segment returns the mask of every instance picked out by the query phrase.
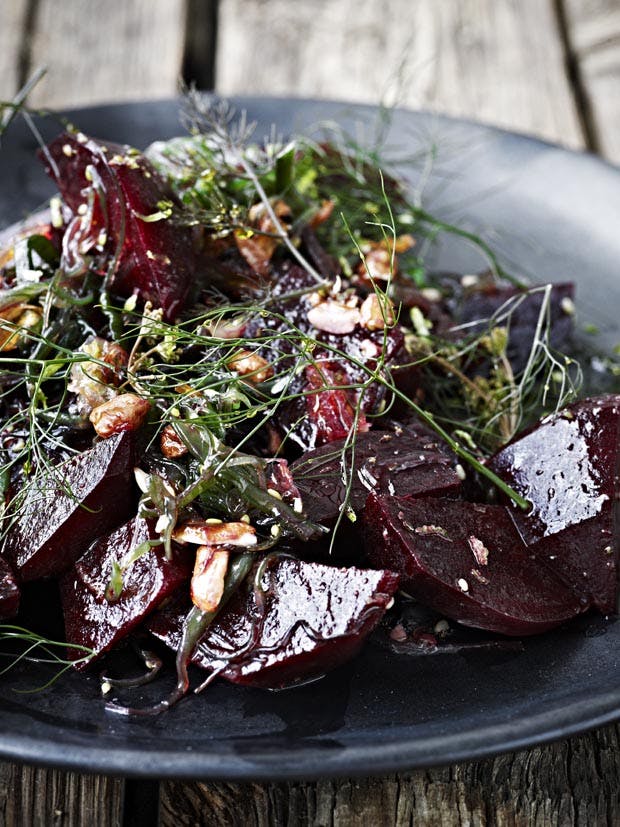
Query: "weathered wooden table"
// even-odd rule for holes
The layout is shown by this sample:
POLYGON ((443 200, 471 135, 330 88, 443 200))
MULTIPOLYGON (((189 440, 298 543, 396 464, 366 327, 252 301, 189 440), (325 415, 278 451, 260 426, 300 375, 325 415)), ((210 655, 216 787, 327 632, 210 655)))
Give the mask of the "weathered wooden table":
MULTIPOLYGON (((391 103, 448 112, 539 135, 577 149, 586 148, 620 163, 620 0, 319 0, 32 0, 2 0, 0 7, 0 98, 10 98, 36 67, 46 64, 49 74, 32 94, 31 103, 53 107, 170 96, 181 76, 223 93, 283 94, 391 103)), ((0 825, 23 825, 166 825, 291 824, 336 825, 426 824, 431 825, 620 825, 620 728, 612 726, 569 740, 480 762, 378 778, 301 783, 245 784, 130 781, 0 764, 0 825)))

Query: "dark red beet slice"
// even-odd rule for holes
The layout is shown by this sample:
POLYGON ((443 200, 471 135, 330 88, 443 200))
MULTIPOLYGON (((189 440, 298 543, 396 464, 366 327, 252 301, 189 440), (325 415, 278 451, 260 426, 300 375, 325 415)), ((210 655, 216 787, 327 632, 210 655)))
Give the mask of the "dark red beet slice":
MULTIPOLYGON (((391 572, 332 567, 288 558, 278 558, 264 573, 258 598, 252 587, 252 573, 248 579, 248 585, 230 601, 199 645, 193 659, 196 664, 219 674, 234 683, 267 688, 279 688, 319 677, 353 657, 359 650, 364 640, 381 619, 398 586, 398 576, 391 572)), ((149 629, 174 649, 179 645, 183 613, 161 612, 152 618, 149 629)))
POLYGON ((350 505, 358 513, 364 508, 369 489, 378 488, 390 495, 411 496, 449 495, 458 493, 461 481, 455 469, 456 459, 437 444, 435 435, 420 424, 412 422, 407 428, 398 426, 391 431, 374 431, 356 436, 354 453, 350 447, 345 451, 345 440, 335 441, 307 453, 291 465, 291 471, 301 494, 305 510, 311 521, 329 525, 337 519, 340 507, 345 500, 346 488, 343 482, 342 457, 351 476, 350 505), (350 469, 354 457, 354 469, 350 469))
MULTIPOLYGON (((194 247, 190 228, 171 224, 171 220, 145 221, 144 218, 161 212, 161 201, 172 199, 164 181, 144 156, 127 147, 87 138, 79 134, 63 133, 47 147, 59 171, 59 179, 55 176, 45 155, 47 172, 55 178, 64 202, 75 215, 94 187, 103 189, 103 197, 99 197, 93 220, 95 226, 87 228, 88 236, 95 243, 100 231, 108 233, 104 248, 109 257, 115 255, 119 244, 121 249, 113 281, 113 291, 125 297, 137 292, 142 300, 150 300, 154 306, 162 308, 166 319, 173 320, 183 307, 196 269, 194 247)), ((76 234, 75 242, 85 241, 77 224, 66 232, 76 234)))
MULTIPOLYGON (((507 355, 515 372, 521 371, 525 367, 531 347, 545 294, 541 291, 525 292, 513 286, 501 286, 491 283, 470 291, 465 292, 454 314, 459 324, 470 324, 479 320, 487 320, 510 300, 515 300, 514 308, 510 320, 510 334, 507 355), (515 301, 522 296, 520 303, 515 301)), ((565 347, 572 333, 574 316, 571 309, 575 286, 571 283, 554 284, 551 290, 549 304, 550 343, 553 348, 561 350, 565 347)), ((474 326, 467 329, 468 333, 476 332, 477 328, 474 326)))
POLYGON ((134 486, 132 469, 134 462, 133 437, 131 433, 123 433, 99 442, 92 448, 74 457, 29 490, 17 521, 7 538, 4 553, 15 569, 20 580, 26 581, 56 575, 67 569, 93 541, 118 525, 130 515, 134 506, 134 486))
POLYGON ((403 589, 423 603, 462 624, 514 636, 534 634, 552 628, 581 613, 585 608, 567 588, 535 560, 523 543, 506 509, 501 506, 482 505, 454 500, 435 498, 408 499, 384 497, 376 493, 370 493, 363 516, 363 539, 371 563, 401 572, 403 589))
POLYGON ((490 467, 533 504, 529 514, 511 508, 512 516, 524 540, 541 561, 547 565, 585 601, 593 604, 603 612, 613 612, 616 606, 619 546, 618 537, 618 478, 620 458, 620 396, 606 396, 577 402, 558 414, 547 418, 539 425, 504 448, 490 460, 490 467))
MULTIPOLYGON (((65 624, 66 639, 72 643, 92 648, 98 656, 109 650, 135 627, 168 596, 187 582, 191 572, 191 555, 184 549, 174 548, 174 557, 169 561, 160 547, 153 548, 143 554, 128 567, 123 576, 123 587, 119 598, 113 602, 106 599, 106 591, 112 572, 112 561, 120 562, 143 542, 157 538, 152 523, 136 517, 107 536, 96 541, 77 563, 75 568, 65 574, 59 581, 65 624)), ((77 668, 85 668, 86 664, 80 664, 77 668)))
POLYGON ((20 596, 20 592, 11 569, 7 561, 0 557, 0 619, 5 619, 13 617, 17 614, 19 608, 20 596))

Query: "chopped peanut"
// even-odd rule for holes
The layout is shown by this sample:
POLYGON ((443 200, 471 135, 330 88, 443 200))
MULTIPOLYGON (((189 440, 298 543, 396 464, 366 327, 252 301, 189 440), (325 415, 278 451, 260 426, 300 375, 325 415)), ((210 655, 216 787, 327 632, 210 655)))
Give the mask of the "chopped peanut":
MULTIPOLYGON (((280 240, 276 226, 262 203, 258 203, 251 207, 248 214, 250 225, 249 231, 241 229, 236 230, 234 235, 236 244, 240 253, 254 271, 264 276, 268 274, 270 260, 280 240)), ((290 209, 286 203, 280 200, 272 205, 274 213, 278 219, 284 219, 290 215, 290 209)))
POLYGON ((319 209, 310 219, 308 223, 312 228, 316 228, 329 219, 333 212, 335 206, 335 202, 331 200, 323 200, 319 209))
POLYGON ((391 238, 377 242, 371 242, 364 246, 365 260, 361 262, 356 269, 357 274, 364 280, 389 280, 399 269, 397 255, 405 252, 415 245, 415 241, 411 235, 406 234, 396 237, 395 244, 391 238))
POLYGON ((40 323, 42 312, 42 307, 21 302, 17 302, 0 310, 0 352, 13 350, 18 348, 21 332, 27 330, 36 328, 40 323), (7 322, 6 327, 2 322, 7 322))
POLYGON ((343 335, 352 332, 360 320, 360 312, 356 307, 348 306, 329 299, 317 304, 308 311, 308 321, 317 329, 329 333, 337 335, 343 335))
POLYGON ((226 363, 228 367, 254 384, 260 384, 273 376, 274 372, 272 366, 264 358, 257 354, 247 350, 241 350, 226 363))
POLYGON ((389 298, 382 299, 375 293, 370 293, 361 305, 360 312, 360 324, 369 331, 380 330, 384 329, 386 325, 393 324, 394 320, 393 308, 389 298))
POLYGON ((123 371, 128 361, 128 355, 123 347, 100 337, 93 336, 88 338, 80 347, 79 352, 87 354, 91 359, 74 363, 71 368, 71 379, 68 389, 77 395, 77 405, 81 414, 86 416, 96 407, 118 395, 117 385, 122 381, 123 371))
POLYGON ((202 544, 197 550, 190 590, 192 603, 203 612, 213 612, 218 608, 223 595, 225 578, 228 567, 229 557, 229 550, 217 549, 202 544))
POLYGON ((167 458, 173 459, 181 457, 188 453, 188 449, 184 442, 177 434, 172 426, 166 425, 162 431, 160 438, 160 448, 163 455, 167 458))
POLYGON ((256 532, 254 528, 244 522, 215 523, 195 520, 186 523, 175 529, 173 537, 177 542, 211 546, 224 545, 243 547, 250 547, 257 544, 256 532))
POLYGON ((99 436, 106 438, 118 433, 138 430, 143 423, 150 409, 149 401, 131 393, 116 396, 92 409, 89 418, 99 436))

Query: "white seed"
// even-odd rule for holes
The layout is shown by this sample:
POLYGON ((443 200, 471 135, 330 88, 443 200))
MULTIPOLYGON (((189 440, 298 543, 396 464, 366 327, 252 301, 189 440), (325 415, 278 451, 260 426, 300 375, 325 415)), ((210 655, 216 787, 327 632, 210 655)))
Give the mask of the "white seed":
POLYGON ((461 591, 466 592, 469 590, 469 586, 467 582, 464 578, 460 578, 457 582, 458 587, 461 591))

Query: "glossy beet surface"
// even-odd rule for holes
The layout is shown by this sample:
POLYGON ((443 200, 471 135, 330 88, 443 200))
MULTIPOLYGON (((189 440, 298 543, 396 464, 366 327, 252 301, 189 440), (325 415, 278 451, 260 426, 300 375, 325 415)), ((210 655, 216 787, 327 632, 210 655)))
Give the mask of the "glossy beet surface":
POLYGON ((141 300, 150 300, 154 307, 162 308, 167 319, 174 319, 183 306, 195 273, 194 245, 191 232, 187 227, 177 226, 167 219, 147 221, 148 217, 161 213, 161 201, 170 201, 171 196, 160 176, 143 156, 125 146, 85 138, 82 134, 65 133, 50 143, 47 149, 49 156, 43 155, 48 173, 54 178, 64 202, 74 216, 66 235, 69 241, 65 249, 69 257, 86 252, 96 253, 97 248, 118 258, 112 277, 112 291, 126 297, 137 291, 141 300), (92 216, 88 221, 78 214, 80 206, 88 203, 94 197, 92 216), (102 231, 106 235, 101 244, 102 231), (53 160, 56 170, 52 166, 49 157, 53 160))
POLYGON ((339 440, 306 453, 291 466, 291 472, 302 496, 304 507, 310 519, 330 526, 337 518, 340 508, 346 497, 347 487, 343 479, 343 461, 350 482, 349 503, 355 512, 363 510, 369 490, 377 488, 387 495, 451 495, 459 490, 461 482, 454 468, 456 460, 437 441, 437 437, 419 422, 411 420, 408 424, 384 431, 373 431, 358 435, 354 448, 345 448, 345 440, 339 440))
POLYGON ((511 508, 511 514, 523 538, 534 554, 568 584, 583 601, 593 604, 603 612, 615 611, 618 567, 618 477, 620 434, 620 396, 605 396, 577 402, 562 412, 546 419, 538 426, 503 449, 491 460, 490 467, 533 504, 529 514, 511 508))
POLYGON ((111 534, 97 541, 61 579, 60 588, 65 624, 66 639, 71 643, 92 648, 98 657, 121 640, 167 597, 185 584, 189 591, 188 579, 191 572, 191 554, 174 546, 174 557, 167 561, 162 548, 151 548, 129 565, 123 575, 123 585, 118 599, 106 600, 106 590, 110 582, 113 560, 122 563, 141 543, 158 538, 151 523, 137 517, 123 525, 111 534))
POLYGON ((19 579, 26 581, 60 574, 70 566, 92 541, 111 530, 128 517, 135 505, 133 476, 134 446, 132 433, 124 433, 97 442, 94 447, 78 455, 56 468, 28 490, 17 521, 10 530, 3 553, 13 565, 19 579))
POLYGON ((515 636, 542 632, 578 615, 585 608, 568 589, 535 560, 521 539, 505 508, 437 498, 408 499, 395 497, 390 499, 371 492, 363 517, 363 534, 366 551, 372 563, 401 573, 403 590, 428 606, 463 624, 515 636))
POLYGON ((17 614, 19 608, 20 596, 20 592, 11 569, 6 561, 0 556, 0 619, 5 619, 13 617, 17 614))
MULTIPOLYGON (((333 567, 280 557, 267 566, 256 590, 250 585, 232 599, 199 645, 193 661, 204 669, 215 670, 223 677, 235 683, 266 688, 277 688, 302 682, 322 675, 354 656, 371 630, 377 625, 398 586, 398 576, 392 572, 333 567)), ((150 626, 151 631, 176 649, 180 639, 180 625, 183 615, 159 614, 150 626)))

